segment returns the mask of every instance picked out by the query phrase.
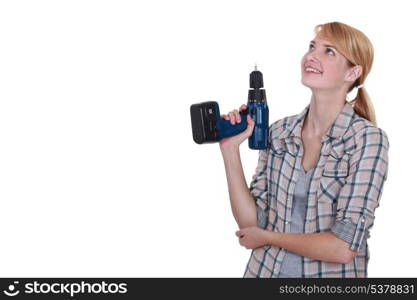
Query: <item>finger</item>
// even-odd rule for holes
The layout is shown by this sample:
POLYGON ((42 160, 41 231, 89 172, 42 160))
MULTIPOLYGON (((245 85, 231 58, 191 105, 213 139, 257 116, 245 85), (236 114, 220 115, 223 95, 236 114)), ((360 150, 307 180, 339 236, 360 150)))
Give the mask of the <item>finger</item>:
POLYGON ((255 125, 255 122, 254 121, 248 113, 247 117, 248 125, 253 126, 255 125))
MULTIPOLYGON (((249 136, 248 137, 250 136, 252 131, 254 127, 254 125, 249 123, 249 120, 248 123, 248 124, 245 130, 244 129, 245 136, 249 136)), ((248 120, 248 118, 246 119, 248 120)))
POLYGON ((233 112, 234 112, 235 116, 237 122, 240 123, 241 121, 241 119, 239 111, 235 109, 233 112))
POLYGON ((229 116, 231 124, 233 124, 233 126, 236 122, 235 114, 232 112, 234 111, 230 112, 229 111, 229 116))
POLYGON ((240 110, 242 110, 246 109, 247 106, 244 104, 243 103, 240 107, 240 110))

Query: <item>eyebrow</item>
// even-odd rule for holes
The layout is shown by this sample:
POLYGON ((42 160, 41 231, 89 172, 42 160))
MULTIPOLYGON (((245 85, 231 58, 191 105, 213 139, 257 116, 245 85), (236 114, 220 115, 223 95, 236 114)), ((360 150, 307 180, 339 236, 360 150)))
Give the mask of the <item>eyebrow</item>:
MULTIPOLYGON (((338 49, 336 47, 332 45, 324 44, 325 47, 331 47, 335 49, 338 49)), ((310 42, 310 43, 315 44, 315 41, 313 40, 311 41, 310 42)))

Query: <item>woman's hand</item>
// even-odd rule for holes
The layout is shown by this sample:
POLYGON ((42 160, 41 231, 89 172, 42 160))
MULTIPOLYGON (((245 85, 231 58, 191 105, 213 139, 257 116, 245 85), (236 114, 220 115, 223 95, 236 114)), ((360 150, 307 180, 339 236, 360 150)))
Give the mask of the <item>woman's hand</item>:
MULTIPOLYGON (((223 138, 219 143, 222 152, 229 150, 233 150, 238 149, 240 144, 249 137, 251 136, 255 123, 252 119, 248 113, 247 118, 248 127, 242 132, 236 135, 231 137, 223 138)), ((221 115, 222 118, 226 120, 230 120, 231 124, 233 125, 241 122, 240 112, 248 107, 244 104, 240 107, 239 111, 235 109, 226 115, 221 115)))
POLYGON ((268 231, 260 228, 256 226, 254 226, 250 227, 244 228, 236 232, 236 236, 238 236, 240 245, 243 246, 247 249, 253 249, 261 247, 266 245, 269 244, 269 238, 268 231))

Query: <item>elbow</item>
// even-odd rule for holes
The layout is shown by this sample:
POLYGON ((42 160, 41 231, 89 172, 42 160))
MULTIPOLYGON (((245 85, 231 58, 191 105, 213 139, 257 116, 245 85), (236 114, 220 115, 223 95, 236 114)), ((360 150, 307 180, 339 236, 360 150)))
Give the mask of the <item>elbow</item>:
POLYGON ((251 208, 242 213, 238 214, 237 222, 239 227, 239 229, 241 229, 249 227, 258 226, 260 219, 260 213, 257 208, 254 205, 253 208, 251 208))
POLYGON ((339 258, 338 256, 339 263, 344 264, 350 264, 358 253, 357 251, 353 251, 348 248, 350 247, 345 247, 340 251, 339 252, 339 258))
POLYGON ((254 216, 252 216, 244 218, 239 218, 237 221, 237 222, 239 229, 247 228, 248 227, 257 226, 257 222, 256 215, 254 216))
POLYGON ((258 226, 257 225, 256 223, 248 222, 240 222, 242 223, 238 223, 239 230, 250 227, 258 226))
POLYGON ((335 253, 335 257, 334 259, 337 263, 344 264, 350 264, 358 253, 360 251, 355 251, 351 250, 351 243, 341 239, 333 233, 331 233, 331 234, 333 241, 333 253, 335 253))

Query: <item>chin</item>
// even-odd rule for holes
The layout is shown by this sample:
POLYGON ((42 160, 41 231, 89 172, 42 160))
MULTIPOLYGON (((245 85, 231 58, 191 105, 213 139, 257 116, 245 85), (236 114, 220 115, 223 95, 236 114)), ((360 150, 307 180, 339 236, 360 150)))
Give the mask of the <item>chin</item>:
POLYGON ((317 89, 324 88, 319 85, 319 84, 312 82, 307 81, 303 79, 301 79, 301 83, 305 86, 311 89, 317 89))

